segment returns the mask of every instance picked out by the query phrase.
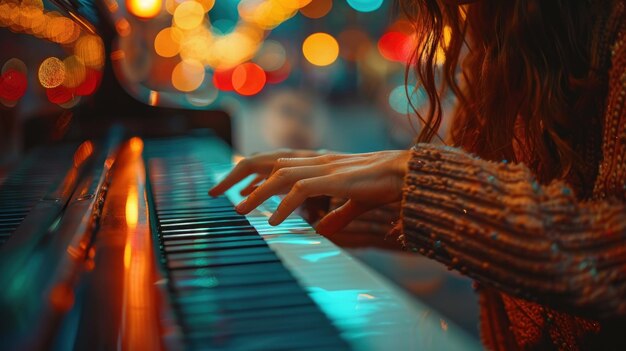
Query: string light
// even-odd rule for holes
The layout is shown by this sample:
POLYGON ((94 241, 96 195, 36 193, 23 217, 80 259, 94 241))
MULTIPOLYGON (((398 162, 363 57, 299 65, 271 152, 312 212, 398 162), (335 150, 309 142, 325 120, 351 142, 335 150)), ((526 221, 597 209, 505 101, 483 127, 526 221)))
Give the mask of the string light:
POLYGON ((156 17, 160 13, 162 5, 161 0, 127 0, 126 2, 128 12, 141 19, 148 19, 156 17))

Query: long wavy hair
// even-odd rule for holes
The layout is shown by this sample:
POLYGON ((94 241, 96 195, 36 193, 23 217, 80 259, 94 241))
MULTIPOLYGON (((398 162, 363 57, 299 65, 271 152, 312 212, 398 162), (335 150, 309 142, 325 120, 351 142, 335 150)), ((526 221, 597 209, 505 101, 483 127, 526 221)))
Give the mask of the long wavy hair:
POLYGON ((586 168, 581 153, 588 139, 588 132, 594 116, 599 116, 605 93, 600 84, 598 60, 594 53, 594 19, 599 11, 597 1, 583 0, 400 0, 401 9, 415 26, 417 48, 406 72, 414 72, 428 96, 428 113, 416 112, 423 124, 417 142, 431 141, 436 135, 442 121, 442 96, 449 88, 458 100, 450 135, 451 143, 490 160, 506 160, 527 163, 542 182, 584 172, 586 168), (444 64, 437 65, 438 51, 445 54, 444 64), (444 42, 444 31, 451 31, 449 42, 444 42), (525 160, 517 160, 520 150, 525 160))

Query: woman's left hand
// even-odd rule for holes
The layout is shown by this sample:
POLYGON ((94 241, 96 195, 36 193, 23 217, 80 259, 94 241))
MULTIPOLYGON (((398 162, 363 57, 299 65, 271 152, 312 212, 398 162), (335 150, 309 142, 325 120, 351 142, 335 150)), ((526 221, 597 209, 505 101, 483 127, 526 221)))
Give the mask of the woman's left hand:
POLYGON ((273 172, 262 185, 261 185, 235 208, 239 213, 246 214, 274 195, 287 193, 274 213, 269 220, 270 225, 278 225, 291 213, 308 198, 323 195, 349 199, 346 203, 323 217, 316 229, 321 234, 331 234, 337 232, 358 216, 374 208, 400 200, 410 152, 404 151, 386 151, 362 154, 328 154, 315 157, 293 158, 282 158, 277 160, 273 172))

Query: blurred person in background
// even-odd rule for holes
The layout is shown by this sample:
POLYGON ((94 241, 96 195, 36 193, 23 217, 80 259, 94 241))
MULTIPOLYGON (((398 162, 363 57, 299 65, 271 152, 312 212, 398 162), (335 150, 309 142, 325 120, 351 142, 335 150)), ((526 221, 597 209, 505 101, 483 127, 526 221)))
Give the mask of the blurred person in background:
POLYGON ((428 113, 417 114, 423 125, 416 144, 411 150, 377 152, 364 154, 320 154, 313 151, 284 151, 260 154, 241 161, 228 176, 209 193, 217 195, 251 174, 259 175, 248 188, 248 196, 236 209, 246 214, 274 194, 287 194, 269 221, 276 226, 309 197, 324 195, 349 199, 345 204, 327 214, 316 227, 322 235, 338 232, 360 214, 401 201, 400 221, 394 230, 406 248, 439 261, 477 280, 482 312, 481 331, 485 347, 496 350, 539 349, 625 349, 626 310, 626 3, 621 0, 514 0, 510 1, 402 0, 402 7, 415 26, 417 46, 412 66, 427 95, 428 113), (442 119, 441 101, 446 89, 453 91, 458 101, 447 145, 432 144, 442 119), (446 26, 451 29, 451 41, 442 47, 446 62, 437 69, 436 60, 446 26))

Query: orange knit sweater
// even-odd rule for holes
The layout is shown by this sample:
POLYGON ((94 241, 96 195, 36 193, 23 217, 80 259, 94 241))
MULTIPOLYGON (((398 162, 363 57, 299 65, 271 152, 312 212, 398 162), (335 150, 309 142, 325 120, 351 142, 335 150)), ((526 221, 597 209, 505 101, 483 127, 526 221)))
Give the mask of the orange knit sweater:
POLYGON ((480 287, 482 316, 481 329, 484 343, 488 348, 497 350, 540 349, 576 350, 581 349, 626 349, 626 14, 624 2, 618 1, 610 16, 613 22, 608 37, 608 92, 602 127, 602 148, 592 194, 587 198, 581 198, 582 191, 563 180, 554 181, 548 185, 540 185, 526 165, 488 162, 457 148, 418 143, 413 149, 405 184, 402 212, 402 239, 409 248, 445 263, 475 279, 480 287))

